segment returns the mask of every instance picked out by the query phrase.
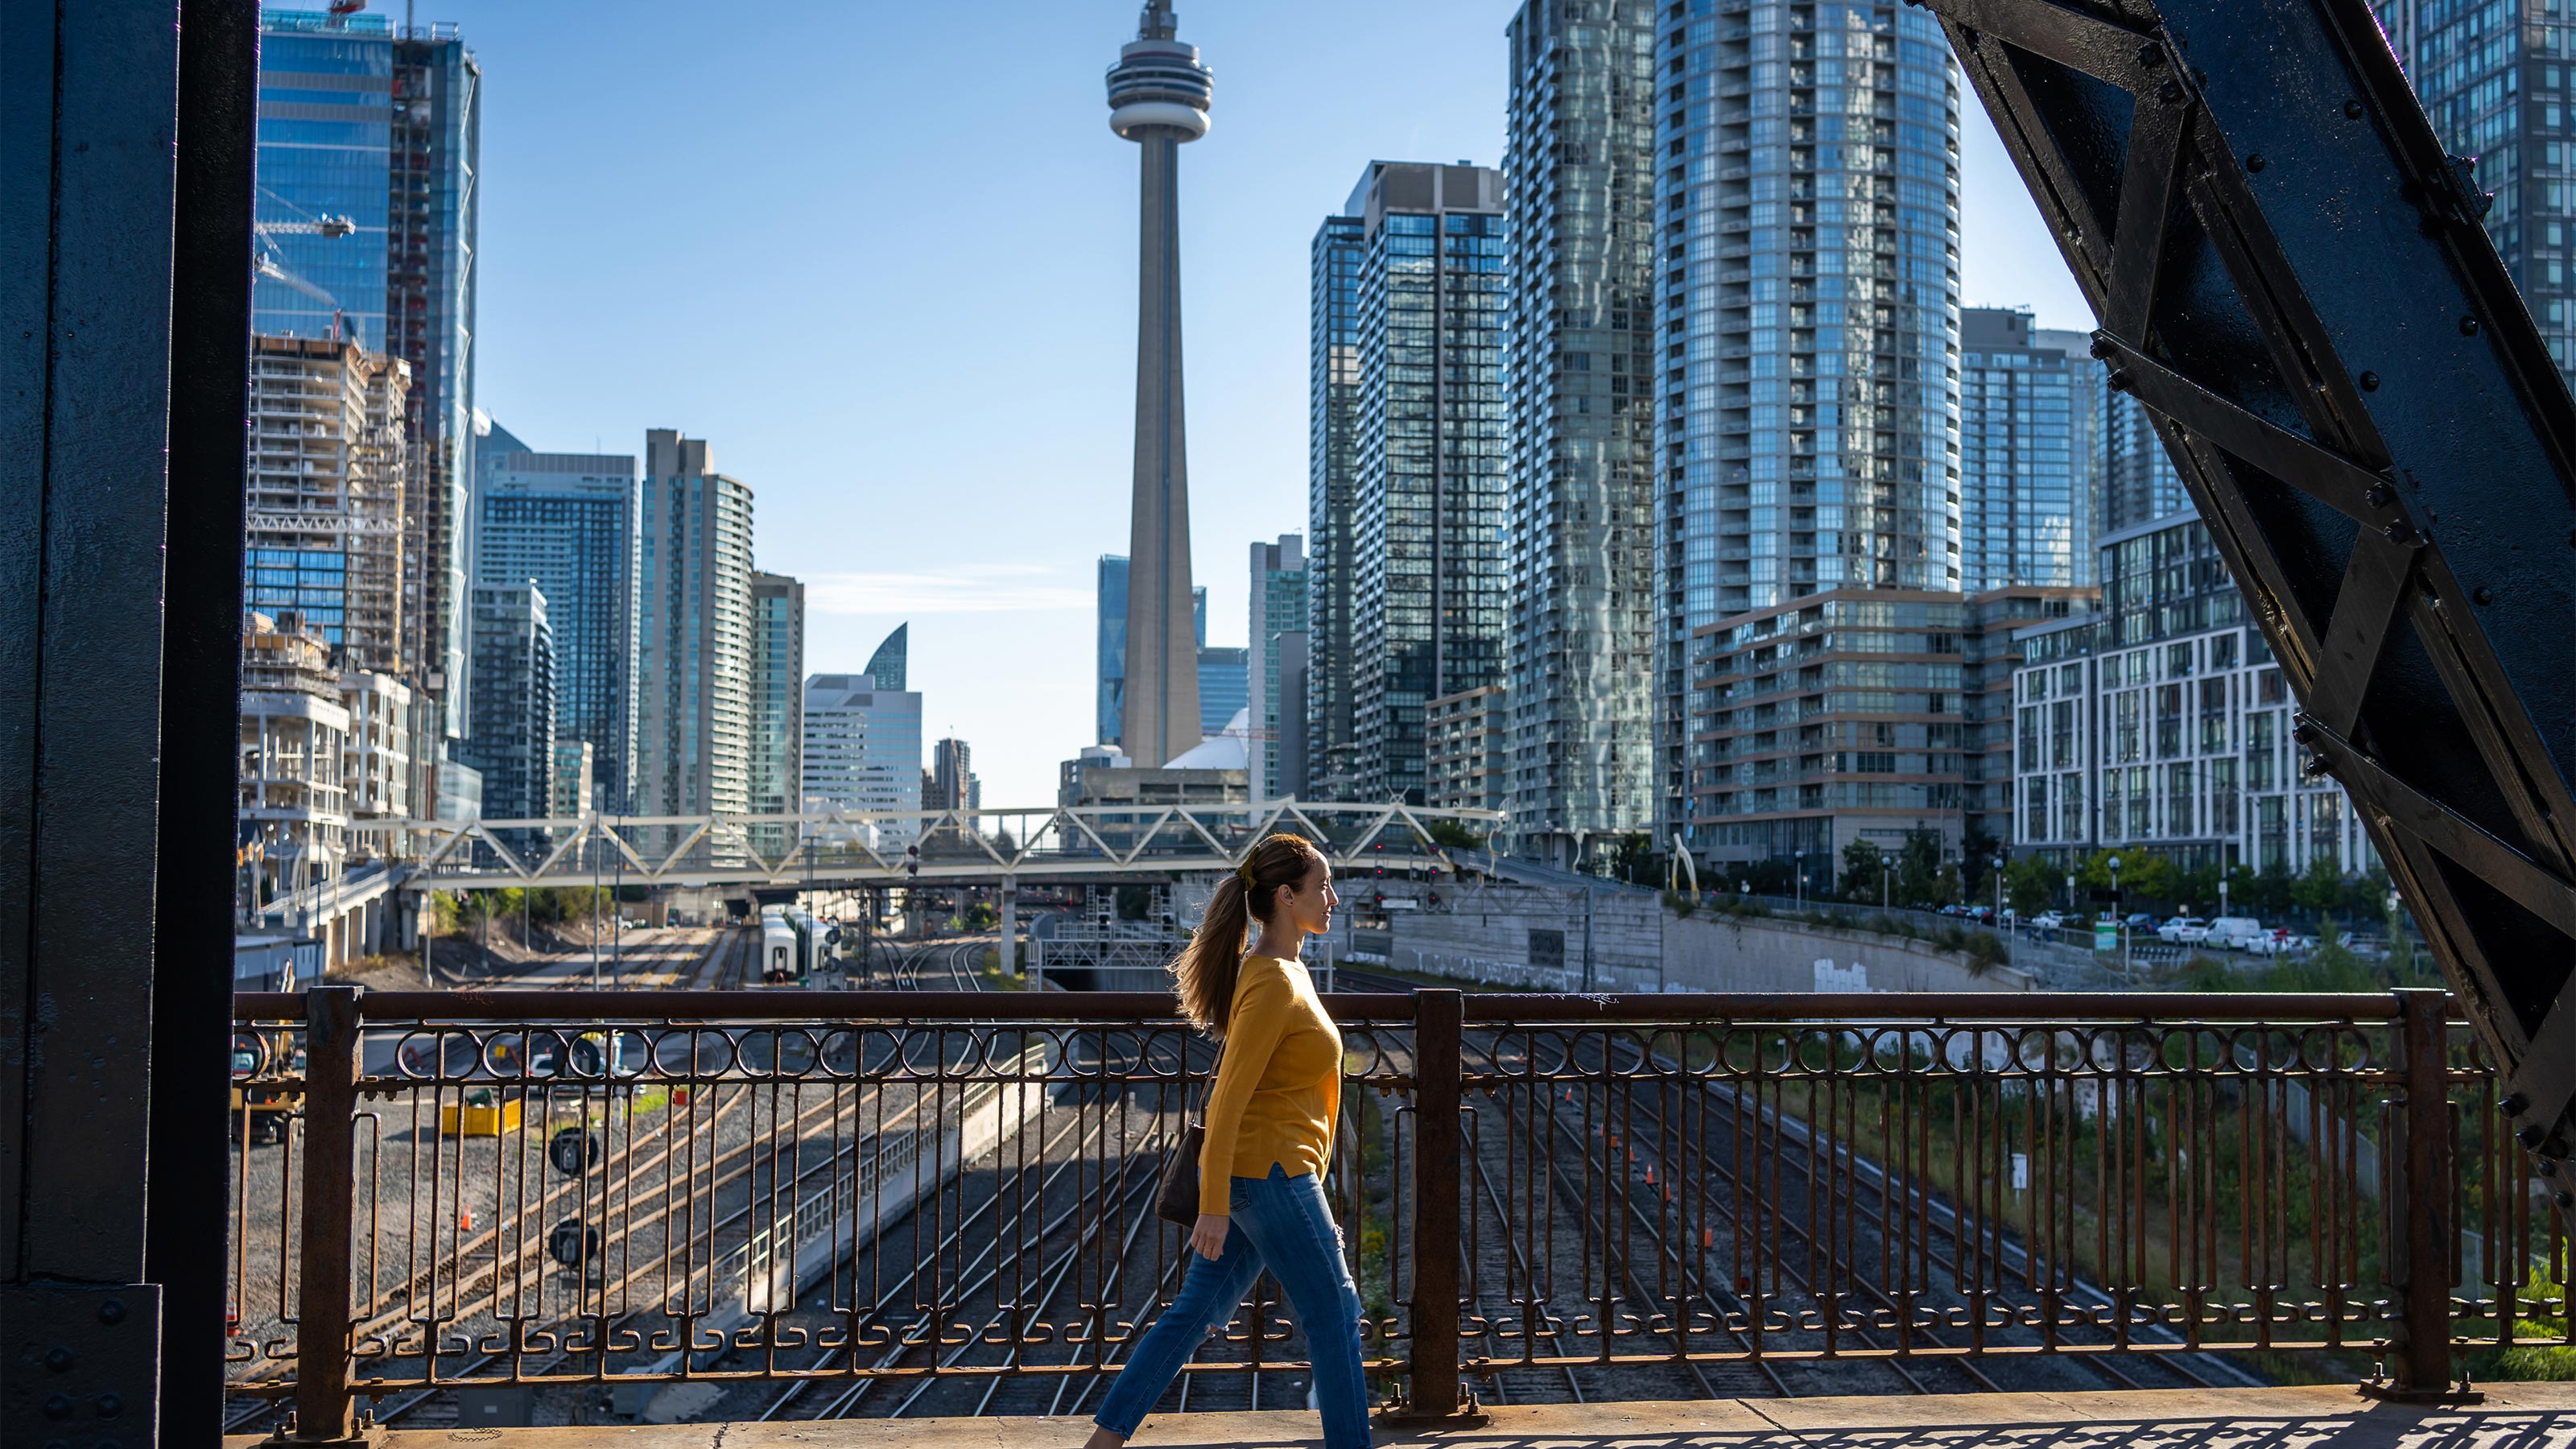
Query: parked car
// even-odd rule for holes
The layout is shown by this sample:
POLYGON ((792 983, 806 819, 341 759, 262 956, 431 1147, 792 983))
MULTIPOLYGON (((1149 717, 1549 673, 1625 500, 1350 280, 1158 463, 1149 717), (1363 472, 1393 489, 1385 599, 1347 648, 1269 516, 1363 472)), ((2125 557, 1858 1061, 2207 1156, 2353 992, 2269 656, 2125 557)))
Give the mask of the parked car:
POLYGON ((1969 918, 1985 924, 1993 924, 1996 920, 1996 913, 1992 907, 1983 905, 1969 906, 1962 913, 1969 918))
POLYGON ((2206 945, 2225 949, 2246 949, 2246 942, 2270 933, 2257 919, 2249 917, 2223 917, 2209 921, 2206 945))
POLYGON ((2138 912, 2126 916, 2122 923, 2128 930, 2134 933, 2156 932, 2159 928, 2159 918, 2150 913, 2138 912))
POLYGON ((2066 918, 2059 911, 2047 910, 2034 915, 2029 923, 2034 929, 2057 930, 2066 924, 2066 918))
POLYGON ((2289 955, 2314 950, 2318 943, 2314 936, 2294 933, 2285 928, 2277 928, 2249 939, 2243 948, 2250 954, 2265 956, 2289 955))
POLYGON ((2167 943, 2184 945, 2199 944, 2207 940, 2210 933, 2209 922, 2199 917, 2178 916, 2165 921, 2156 931, 2156 936, 2167 943))

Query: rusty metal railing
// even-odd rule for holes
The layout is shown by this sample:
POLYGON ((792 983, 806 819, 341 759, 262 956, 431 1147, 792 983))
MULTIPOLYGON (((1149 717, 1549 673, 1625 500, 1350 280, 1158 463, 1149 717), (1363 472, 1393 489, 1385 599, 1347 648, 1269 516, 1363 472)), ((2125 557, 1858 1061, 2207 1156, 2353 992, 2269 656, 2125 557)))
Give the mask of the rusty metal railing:
MULTIPOLYGON (((2224 1382, 2296 1357, 2423 1391, 2449 1385, 2461 1354, 2532 1339, 2531 1319, 2563 1319, 2565 1241, 2490 1106, 2491 1073, 2439 995, 1513 996, 1426 992, 1329 997, 1350 1053, 1330 1191, 1363 1303, 1363 1354, 1384 1398, 1426 1416, 1481 1397, 1633 1397, 2026 1387, 2047 1363, 2108 1386, 2224 1382)), ((1152 1220, 1150 1191, 1194 1073, 1211 1057, 1159 996, 908 992, 376 992, 239 998, 231 1386, 240 1402, 291 1400, 294 1438, 327 1439, 442 1390, 500 1385, 578 1394, 702 1383, 731 1416, 1084 1411, 1180 1278, 1180 1234, 1152 1220)), ((1266 1283, 1184 1375, 1198 1403, 1300 1402, 1301 1343, 1266 1283)))

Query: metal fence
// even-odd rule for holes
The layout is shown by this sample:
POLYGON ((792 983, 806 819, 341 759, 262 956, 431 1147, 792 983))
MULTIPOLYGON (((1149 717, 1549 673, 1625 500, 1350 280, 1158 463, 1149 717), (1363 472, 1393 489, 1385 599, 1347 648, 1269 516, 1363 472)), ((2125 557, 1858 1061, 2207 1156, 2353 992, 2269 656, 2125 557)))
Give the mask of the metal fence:
MULTIPOLYGON (((1330 997, 1348 1046, 1346 1106, 1328 1185, 1363 1304, 1363 1354, 1384 1395, 1423 1415, 1482 1398, 1619 1397, 2242 1381, 2244 1355, 2342 1355, 2421 1389, 2450 1382, 2456 1354, 2533 1337, 2532 1318, 2562 1318, 2565 1240, 2490 1106, 2492 1074, 2439 995, 1520 996, 1425 992, 1330 997)), ((1084 1411, 1180 1278, 1181 1238, 1149 1211, 1155 1173, 1209 1052, 1155 995, 774 992, 356 993, 240 997, 230 1382, 243 1403, 290 1398, 303 1438, 345 1433, 357 1408, 484 1384, 628 1389, 692 1380, 759 1395, 760 1415, 1084 1411)), ((1271 1396, 1302 1366, 1302 1343, 1266 1284, 1189 1367, 1187 1393, 1271 1396)))

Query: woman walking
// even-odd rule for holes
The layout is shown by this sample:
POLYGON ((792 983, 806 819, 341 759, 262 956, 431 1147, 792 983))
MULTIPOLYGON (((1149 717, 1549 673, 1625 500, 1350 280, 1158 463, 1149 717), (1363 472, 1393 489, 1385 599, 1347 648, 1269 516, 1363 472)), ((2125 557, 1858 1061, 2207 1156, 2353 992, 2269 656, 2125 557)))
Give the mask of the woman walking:
POLYGON ((1367 1449, 1371 1442, 1358 1337, 1359 1304, 1323 1187, 1339 1105, 1343 1046, 1300 959, 1304 937, 1326 930, 1336 901, 1329 864, 1317 848, 1299 836, 1276 833, 1263 839, 1213 897, 1194 939, 1175 965, 1182 1008, 1192 1024, 1221 1038, 1221 1063, 1206 1104, 1204 1150, 1199 1166, 1199 1215, 1188 1242, 1193 1256, 1175 1302, 1140 1339, 1102 1404, 1085 1449, 1119 1449, 1208 1333, 1226 1323, 1263 1267, 1277 1277, 1307 1338, 1326 1449, 1367 1449), (1260 932, 1244 955, 1246 930, 1254 921, 1260 932))

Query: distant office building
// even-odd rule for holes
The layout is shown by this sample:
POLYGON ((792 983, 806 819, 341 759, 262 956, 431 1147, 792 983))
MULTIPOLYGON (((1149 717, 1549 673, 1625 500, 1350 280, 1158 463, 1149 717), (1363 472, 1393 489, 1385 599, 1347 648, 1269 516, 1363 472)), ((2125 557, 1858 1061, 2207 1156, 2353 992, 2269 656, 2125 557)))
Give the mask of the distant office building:
POLYGON ((596 752, 590 741, 557 739, 553 755, 552 790, 548 816, 559 819, 569 819, 588 815, 596 806, 596 752))
POLYGON ((636 739, 636 681, 642 524, 638 507, 637 460, 634 456, 536 452, 495 424, 478 438, 476 576, 483 585, 533 580, 546 597, 556 651, 558 739, 592 745, 595 790, 604 810, 622 811, 636 739))
POLYGON ((1933 592, 1960 589, 1960 482, 1956 451, 1960 78, 1937 19, 1924 9, 1768 6, 1664 29, 1656 69, 1671 103, 1657 109, 1661 359, 1659 554, 1658 801, 1674 811, 1703 800, 1684 718, 1696 640, 1721 621, 1851 587, 1933 592))
POLYGON ((2306 779, 2291 729, 2298 707, 2201 520, 2187 513, 2104 535, 2099 547, 2104 601, 2100 612, 2025 628, 2017 635, 2014 845, 2061 864, 2109 847, 2150 846, 2189 867, 2307 870, 2320 857, 2356 874, 2374 857, 2359 815, 2333 778, 2306 779))
MULTIPOLYGON (((1126 636, 1128 611, 1129 559, 1120 555, 1099 556, 1096 577, 1096 646, 1097 724, 1101 743, 1114 746, 1122 743, 1126 674, 1126 636)), ((1202 586, 1193 588, 1193 615, 1198 645, 1204 647, 1206 622, 1206 589, 1202 586)))
POLYGON ((1526 0, 1507 28, 1511 79, 1505 164, 1512 210, 1504 371, 1508 380, 1510 698, 1507 781, 1514 851, 1575 865, 1588 839, 1651 827, 1654 568, 1654 197, 1655 3, 1651 0, 1526 0))
MULTIPOLYGON (((1323 688, 1349 691, 1349 744, 1325 766, 1360 799, 1423 799, 1423 703, 1502 679, 1504 627, 1501 341, 1505 294, 1501 172, 1466 164, 1448 166, 1372 161, 1344 208, 1356 230, 1326 221, 1317 251, 1356 248, 1356 288, 1345 298, 1336 259, 1319 258, 1317 310, 1352 307, 1359 385, 1346 460, 1325 459, 1321 495, 1310 484, 1310 533, 1333 590, 1348 589, 1348 638, 1314 641, 1310 664, 1345 672, 1323 688)), ((1318 321, 1317 342, 1337 346, 1338 322, 1318 321)), ((1333 704, 1325 702, 1326 738, 1332 748, 1333 704)))
POLYGON ((252 340, 244 605, 272 617, 289 613, 322 638, 339 667, 418 679, 422 657, 405 609, 405 485, 411 462, 405 414, 410 383, 409 365, 346 340, 259 335, 252 340))
POLYGON ((2109 393, 2086 333, 2035 329, 2028 311, 1974 308, 1962 312, 1960 437, 1961 587, 1971 593, 2014 586, 2089 587, 2093 582, 2094 541, 2107 480, 2102 411, 2109 393))
POLYGON ((649 429, 642 489, 643 534, 639 568, 638 747, 632 810, 641 814, 747 813, 751 796, 752 539, 754 498, 748 485, 714 471, 706 443, 667 429, 649 429))
POLYGON ((1691 672, 1693 787, 1685 826, 1698 854, 1713 861, 1832 858, 1856 839, 1893 851, 1916 829, 1933 829, 1953 856, 1981 836, 2005 839, 2002 793, 1985 788, 2005 757, 1987 753, 2006 727, 2015 628, 2091 607, 2091 590, 2024 588, 1978 594, 1854 587, 1759 610, 1696 632, 1691 672))
POLYGON ((548 817, 554 804, 555 710, 554 652, 546 597, 534 584, 509 586, 477 586, 472 595, 474 662, 481 685, 474 693, 470 733, 457 752, 483 776, 483 814, 494 819, 531 819, 548 817))
POLYGON ((2109 391, 2104 377, 2095 377, 2103 416, 2105 484, 2104 503, 2095 538, 2195 511, 2195 506, 2144 406, 2130 393, 2109 391))
POLYGON ((1304 792, 1305 692, 1309 576, 1301 534, 1282 534, 1275 542, 1250 545, 1249 667, 1247 672, 1248 772, 1256 802, 1304 792))
POLYGON ((1199 647, 1197 654, 1201 738, 1222 733, 1237 716, 1246 713, 1249 705, 1249 650, 1239 647, 1199 647))
MULTIPOLYGON (((923 809, 921 696, 917 693, 878 687, 870 674, 817 674, 807 679, 803 699, 801 756, 804 808, 810 811, 911 812, 923 809)), ((899 836, 908 841, 914 827, 905 824, 880 827, 879 844, 899 836)))
POLYGON ((2576 278, 2568 266, 2569 248, 2576 245, 2576 189, 2566 177, 2566 109, 2572 102, 2563 65, 2572 45, 2563 11, 2443 3, 2439 0, 2373 0, 2372 6, 2437 135, 2455 155, 2476 158, 2474 188, 2493 197, 2483 222, 2562 373, 2576 382, 2576 278))
POLYGON ((1123 713, 1128 572, 1128 559, 1122 555, 1101 555, 1097 562, 1096 585, 1096 733, 1102 745, 1118 745, 1123 727, 1123 713))
POLYGON ((407 504, 405 564, 422 681, 442 695, 444 735, 464 732, 470 483, 477 279, 481 72, 451 24, 397 28, 384 16, 262 9, 255 247, 266 262, 253 284, 253 332, 316 339, 345 337, 409 364, 408 437, 419 455, 407 504))
MULTIPOLYGON (((752 615, 749 730, 749 810, 755 814, 790 814, 801 810, 802 707, 804 687, 805 588, 795 578, 754 571, 750 576, 752 615)), ((795 842, 794 829, 775 825, 753 828, 753 841, 765 856, 775 859, 795 842)))
POLYGON ((923 809, 980 809, 979 785, 971 769, 971 749, 966 741, 945 737, 936 742, 932 754, 932 764, 923 809))
POLYGON ((898 626, 888 634, 871 656, 865 671, 879 689, 898 692, 908 690, 908 622, 898 626))
POLYGON ((459 760, 442 757, 436 761, 436 819, 442 822, 457 823, 479 820, 482 815, 482 778, 479 771, 459 760))
POLYGON ((1110 746, 1085 746, 1074 759, 1061 762, 1058 798, 1059 807, 1071 808, 1081 804, 1084 796, 1082 781, 1086 771, 1097 769, 1132 769, 1132 759, 1110 746))
POLYGON ((1508 805, 1510 728, 1507 687, 1491 685, 1430 701, 1426 707, 1426 805, 1434 808, 1503 809, 1508 805))

